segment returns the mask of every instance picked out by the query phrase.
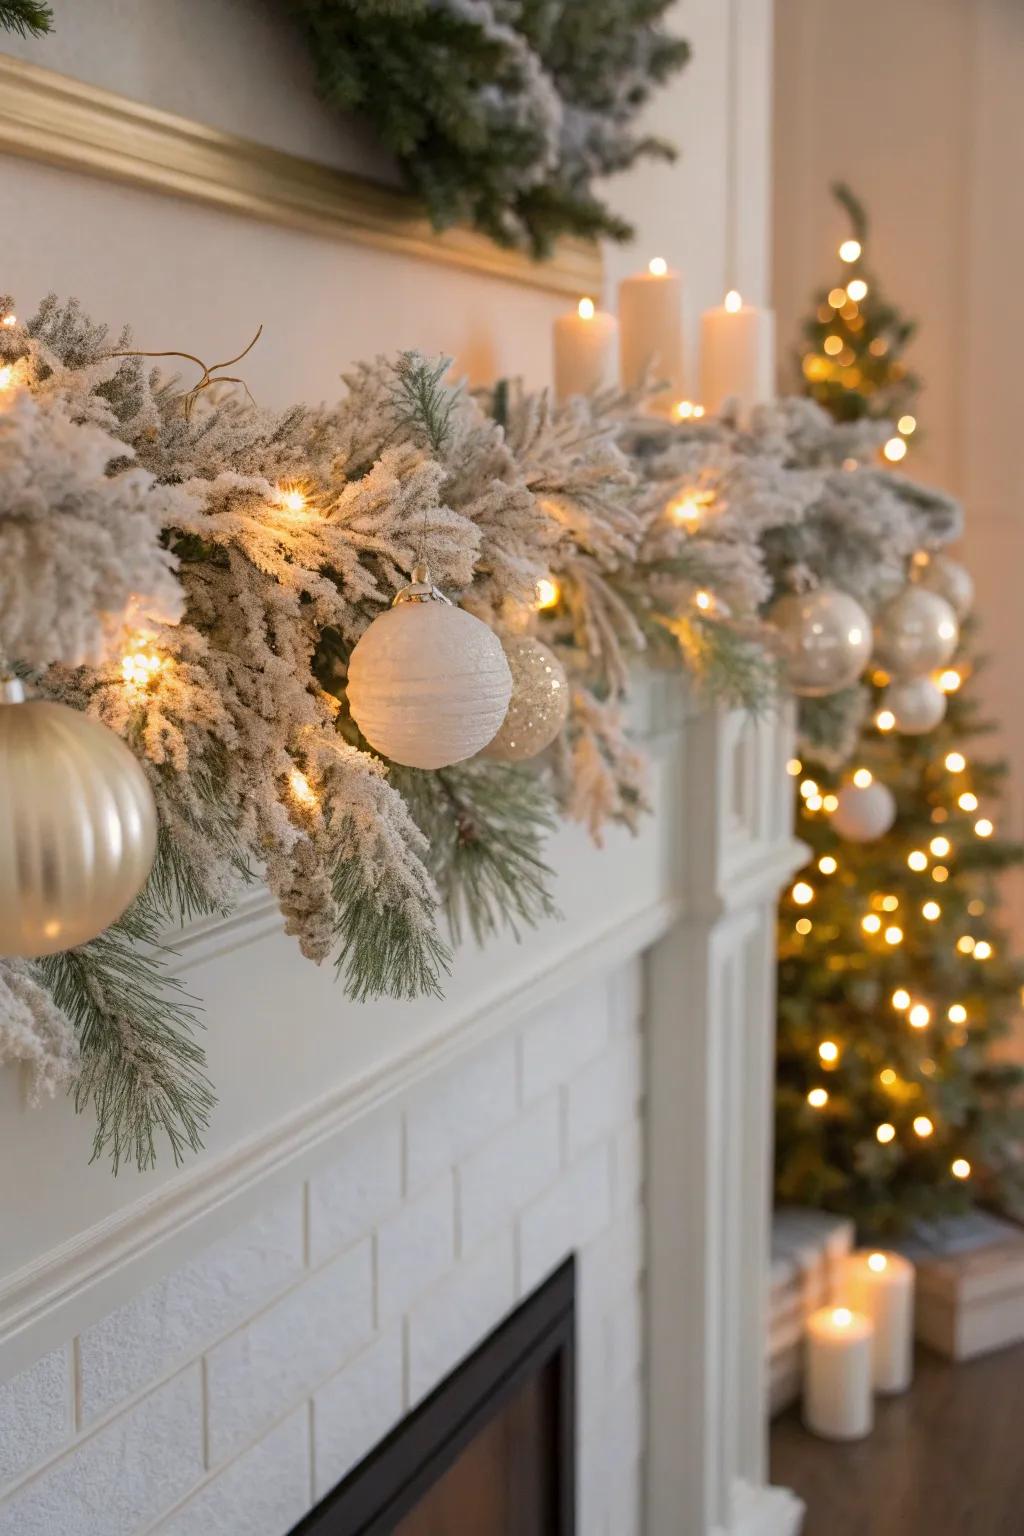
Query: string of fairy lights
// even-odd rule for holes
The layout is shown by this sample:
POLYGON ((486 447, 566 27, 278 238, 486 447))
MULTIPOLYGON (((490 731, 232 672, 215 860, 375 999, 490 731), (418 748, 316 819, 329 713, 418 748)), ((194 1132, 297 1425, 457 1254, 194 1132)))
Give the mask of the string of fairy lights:
MULTIPOLYGON (((927 924, 942 918, 942 903, 922 892, 912 906, 893 893, 878 891, 870 897, 870 910, 854 918, 865 943, 881 946, 882 952, 896 950, 906 938, 904 926, 916 909, 927 924)), ((923 847, 911 849, 905 859, 907 870, 940 886, 950 878, 950 864, 957 854, 952 837, 939 832, 923 847)), ((797 757, 786 763, 789 775, 800 779, 799 792, 804 816, 828 815, 839 804, 836 794, 823 793, 814 779, 803 776, 804 766, 797 757)), ((890 995, 893 1012, 904 1017, 909 1028, 922 1033, 933 1023, 934 1004, 899 986, 890 995)), ((953 749, 943 759, 943 770, 956 782, 951 786, 957 808, 970 816, 980 808, 977 795, 968 787, 959 788, 969 773, 969 762, 963 753, 953 749)), ((799 912, 794 921, 794 932, 803 939, 813 933, 813 919, 809 914, 819 892, 809 878, 802 877, 791 886, 787 898, 799 912)), ((963 931, 953 940, 956 956, 984 963, 995 954, 991 941, 963 931)), ((953 1027, 952 1045, 960 1047, 968 1040, 969 1011, 963 1001, 952 1001, 946 1008, 946 1018, 953 1027)), ((842 1059, 841 1043, 829 1038, 819 1042, 816 1053, 822 1072, 834 1071, 842 1059)), ((937 1133, 933 1115, 919 1113, 909 1123, 914 1138, 923 1141, 937 1133)), ((829 1089, 821 1082, 808 1089, 805 1100, 811 1111, 825 1111, 831 1100, 829 1089)), ((886 1118, 876 1125, 875 1136, 880 1145, 890 1145, 899 1135, 896 1124, 886 1118)), ((816 871, 827 879, 839 873, 840 862, 833 854, 822 854, 816 861, 816 871)), ((877 1080, 888 1091, 901 1089, 900 1073, 891 1064, 880 1069, 877 1080)), ((958 1155, 950 1162, 950 1174, 961 1181, 971 1178, 972 1166, 967 1158, 958 1155)), ((986 839, 996 830, 990 816, 979 816, 972 825, 971 835, 986 839)), ((861 765, 850 772, 849 780, 862 790, 874 782, 871 770, 861 765)), ((976 897, 967 904, 968 916, 982 917, 986 904, 976 897)), ((948 822, 949 810, 943 805, 931 810, 933 823, 948 822)), ((936 1067, 926 1059, 920 1066, 926 1077, 936 1067)), ((888 728, 876 719, 876 726, 883 732, 888 728)))
MULTIPOLYGON (((835 383, 845 390, 871 394, 875 386, 858 365, 855 351, 839 328, 828 330, 822 340, 821 351, 806 351, 800 360, 804 377, 811 383, 835 383)), ((822 326, 832 326, 839 320, 854 334, 864 329, 865 321, 861 308, 870 291, 868 280, 858 275, 831 289, 815 315, 822 326)), ((908 440, 916 431, 918 423, 913 414, 904 411, 897 420, 895 433, 884 442, 881 451, 885 460, 894 465, 900 463, 908 453, 908 440)), ((842 262, 851 266, 860 261, 863 253, 861 242, 853 237, 841 241, 837 254, 842 262)), ((869 342, 867 350, 873 359, 883 360, 889 351, 890 343, 886 336, 876 336, 869 342)), ((901 376, 901 365, 893 362, 892 373, 894 378, 901 376)))

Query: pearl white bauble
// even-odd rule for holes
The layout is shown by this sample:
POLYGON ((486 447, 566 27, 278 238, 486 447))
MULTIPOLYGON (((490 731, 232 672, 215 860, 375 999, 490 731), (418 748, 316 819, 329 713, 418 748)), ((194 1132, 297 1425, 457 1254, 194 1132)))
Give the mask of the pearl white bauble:
MULTIPOLYGON (((155 857, 157 832, 156 806, 145 773, 127 746, 106 727, 76 710, 52 701, 0 703, 0 956, 37 957, 84 945, 120 917, 144 885, 155 857)), ((6 684, 7 698, 16 697, 18 685, 6 684)))
POLYGON ((922 735, 934 729, 944 718, 947 706, 947 697, 928 676, 892 683, 884 694, 883 707, 893 714, 896 731, 905 735, 922 735))
POLYGON ((774 605, 768 617, 780 633, 788 683, 794 694, 811 697, 823 696, 840 691, 854 683, 860 675, 871 651, 871 622, 861 605, 847 593, 831 588, 819 588, 805 593, 784 595, 774 605))
POLYGON ((837 792, 837 805, 831 816, 831 823, 837 834, 849 842, 864 843, 873 841, 890 831, 896 816, 896 802, 891 790, 883 783, 874 781, 862 787, 852 783, 845 785, 837 792))
POLYGON ((934 554, 914 572, 916 584, 944 598, 951 606, 958 619, 962 621, 970 613, 974 598, 974 583, 969 571, 960 563, 943 554, 934 554))
POLYGON ((875 655, 880 664, 897 679, 908 680, 922 677, 947 662, 955 651, 959 636, 959 628, 955 613, 946 599, 920 585, 914 584, 906 587, 880 610, 875 622, 875 655))
POLYGON ((483 756, 507 762, 521 761, 536 756, 555 740, 565 723, 569 707, 569 687, 566 673, 561 663, 548 647, 530 635, 506 640, 504 647, 512 678, 512 694, 505 719, 494 738, 484 749, 483 756))
POLYGON ((403 601, 374 620, 355 646, 349 662, 348 697, 352 717, 373 749, 398 764, 434 770, 472 757, 491 741, 504 719, 512 689, 511 674, 498 636, 485 624, 467 612, 443 601, 403 601))

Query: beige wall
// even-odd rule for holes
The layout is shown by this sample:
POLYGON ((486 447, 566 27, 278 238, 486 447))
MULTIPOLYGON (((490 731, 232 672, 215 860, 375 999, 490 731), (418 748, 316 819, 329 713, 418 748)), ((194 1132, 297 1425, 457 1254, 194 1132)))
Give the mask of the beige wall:
MULTIPOLYGON (((1021 651, 1024 644, 1024 510, 1019 377, 1024 361, 1024 302, 1020 272, 1024 255, 1024 6, 1010 0, 777 0, 776 22, 774 291, 783 348, 793 339, 814 287, 832 274, 842 222, 827 193, 831 179, 845 177, 867 202, 872 218, 871 260, 892 296, 922 323, 912 360, 927 384, 918 413, 924 438, 909 460, 910 472, 962 495, 969 510, 964 552, 976 579, 986 648, 994 654, 985 687, 1014 767, 1009 807, 1013 833, 1024 834, 1024 712, 1021 708, 1021 651)), ((1024 935, 1024 906, 1018 902, 1018 931, 1024 935)))

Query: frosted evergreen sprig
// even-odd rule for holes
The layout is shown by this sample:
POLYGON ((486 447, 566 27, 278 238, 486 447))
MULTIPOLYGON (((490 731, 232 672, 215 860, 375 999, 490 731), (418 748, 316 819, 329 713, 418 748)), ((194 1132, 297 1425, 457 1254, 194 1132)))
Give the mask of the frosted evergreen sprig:
POLYGON ((114 1174, 126 1160, 143 1170, 156 1164, 158 1135, 165 1138, 176 1164, 200 1147, 216 1097, 204 1072, 205 1055, 194 1034, 200 1023, 195 1008, 176 980, 165 972, 166 952, 159 948, 156 915, 142 900, 102 935, 83 947, 42 959, 38 969, 59 1008, 74 1023, 81 1059, 73 1094, 78 1111, 91 1104, 96 1118, 92 1157, 109 1156, 114 1174))

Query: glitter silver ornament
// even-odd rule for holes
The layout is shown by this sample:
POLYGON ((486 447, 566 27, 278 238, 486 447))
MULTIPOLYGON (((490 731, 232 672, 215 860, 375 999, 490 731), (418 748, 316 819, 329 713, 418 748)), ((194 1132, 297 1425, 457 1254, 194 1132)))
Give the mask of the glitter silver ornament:
POLYGON ((142 767, 124 742, 102 724, 60 703, 25 699, 21 683, 9 679, 0 686, 0 905, 0 956, 38 957, 76 947, 97 936, 123 913, 146 882, 155 854, 157 831, 156 804, 142 767))
POLYGON ((511 673, 498 637, 486 624, 454 605, 431 585, 425 566, 414 568, 412 583, 397 594, 393 607, 374 620, 358 641, 350 657, 347 691, 351 715, 373 749, 396 763, 424 769, 438 769, 476 755, 493 738, 504 719, 512 689, 511 673))
POLYGON ((819 588, 808 592, 788 594, 775 603, 768 616, 779 632, 788 683, 794 693, 806 697, 826 696, 850 686, 860 675, 871 651, 871 622, 861 605, 847 593, 831 588, 819 588))
POLYGON ((831 814, 831 824, 839 836, 850 842, 863 843, 874 841, 890 830, 896 817, 896 801, 890 789, 884 784, 875 780, 865 786, 849 783, 838 790, 836 808, 831 814))
POLYGON ((906 587, 880 610, 875 623, 875 656, 879 663, 897 679, 905 681, 923 677, 949 660, 955 651, 959 636, 959 628, 954 610, 944 598, 920 585, 913 584, 906 587))
POLYGON ((958 620, 962 621, 970 613, 974 598, 974 586, 972 577, 963 565, 943 554, 932 554, 915 563, 914 578, 916 584, 940 596, 950 604, 958 620))
POLYGON ((553 742, 565 724, 569 707, 569 688, 567 676, 561 663, 548 647, 530 635, 505 640, 504 649, 512 677, 512 694, 505 719, 494 738, 484 749, 483 756, 501 761, 514 762, 534 757, 553 742))
POLYGON ((886 690, 882 702, 882 708, 890 711, 894 718, 894 727, 901 735, 924 735, 935 728, 944 718, 947 707, 947 695, 928 677, 921 677, 892 683, 886 690))

